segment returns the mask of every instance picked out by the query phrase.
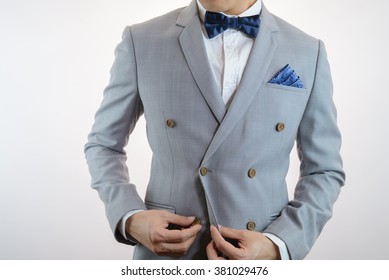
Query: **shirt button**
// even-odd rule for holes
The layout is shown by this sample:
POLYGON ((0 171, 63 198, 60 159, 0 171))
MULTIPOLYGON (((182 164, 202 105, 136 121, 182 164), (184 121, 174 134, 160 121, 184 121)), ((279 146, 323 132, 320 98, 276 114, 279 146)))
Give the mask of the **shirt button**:
POLYGON ((175 126, 175 122, 173 120, 169 119, 166 121, 166 125, 170 128, 173 128, 175 126))
POLYGON ((279 122, 276 126, 276 130, 279 132, 282 132, 285 128, 285 124, 280 122, 280 124, 279 122))
POLYGON ((200 173, 202 176, 206 176, 208 172, 207 168, 203 167, 200 169, 200 173))
POLYGON ((248 174, 249 178, 254 178, 256 175, 256 170, 252 168, 250 170, 249 168, 248 174))
POLYGON ((253 231, 255 229, 256 225, 254 221, 249 221, 246 226, 246 227, 249 231, 253 231))

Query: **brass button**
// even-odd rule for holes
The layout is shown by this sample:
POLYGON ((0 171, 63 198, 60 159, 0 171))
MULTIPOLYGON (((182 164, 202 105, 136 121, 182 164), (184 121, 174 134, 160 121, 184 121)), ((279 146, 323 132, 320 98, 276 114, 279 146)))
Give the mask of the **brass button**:
POLYGON ((175 122, 173 120, 169 119, 166 121, 166 125, 170 128, 173 128, 175 126, 175 122))
POLYGON ((256 170, 252 168, 250 170, 249 168, 248 174, 249 178, 252 178, 256 176, 256 170))
POLYGON ((208 172, 207 168, 203 167, 200 169, 200 173, 202 176, 206 176, 208 172))
POLYGON ((246 226, 246 227, 249 231, 253 231, 254 230, 256 226, 255 222, 251 221, 249 221, 246 226))
POLYGON ((283 131, 285 128, 285 124, 283 123, 278 123, 276 126, 276 130, 279 132, 283 131))
POLYGON ((201 224, 201 220, 197 217, 195 217, 195 219, 190 226, 195 226, 193 225, 201 224))

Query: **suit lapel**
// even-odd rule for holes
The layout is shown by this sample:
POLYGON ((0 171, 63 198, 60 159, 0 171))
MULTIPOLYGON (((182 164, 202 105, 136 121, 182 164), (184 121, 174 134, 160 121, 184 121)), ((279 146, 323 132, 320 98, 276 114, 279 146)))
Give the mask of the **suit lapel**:
POLYGON ((277 46, 276 36, 277 26, 272 15, 262 6, 260 30, 254 44, 238 89, 226 115, 214 137, 207 151, 203 161, 203 165, 211 157, 238 123, 247 110, 254 98, 258 94, 260 87, 267 81, 264 81, 267 71, 277 46))
POLYGON ((201 93, 203 96, 218 122, 221 123, 226 112, 226 108, 223 102, 213 76, 211 68, 203 40, 203 36, 200 22, 197 11, 197 6, 196 1, 192 1, 192 3, 182 11, 177 21, 177 25, 184 27, 184 29, 179 38, 179 40, 182 50, 191 72, 201 93))

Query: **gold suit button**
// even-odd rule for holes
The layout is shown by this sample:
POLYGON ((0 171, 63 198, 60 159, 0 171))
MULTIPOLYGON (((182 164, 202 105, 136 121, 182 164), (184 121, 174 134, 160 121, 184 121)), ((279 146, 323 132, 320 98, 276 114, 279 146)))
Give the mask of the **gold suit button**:
POLYGON ((256 170, 252 168, 250 170, 249 168, 248 174, 249 178, 252 178, 256 176, 256 170))
POLYGON ((166 125, 170 128, 173 128, 175 126, 175 122, 173 120, 169 119, 166 121, 166 125))
POLYGON ((283 131, 285 128, 285 124, 280 122, 280 124, 279 122, 276 126, 276 130, 279 132, 283 131))
POLYGON ((206 176, 208 172, 207 168, 203 167, 200 169, 200 173, 202 176, 206 176))
POLYGON ((254 221, 249 221, 246 226, 246 227, 249 231, 253 231, 255 229, 256 225, 254 221))
POLYGON ((195 226, 193 225, 201 224, 201 220, 197 217, 195 217, 195 219, 190 226, 195 226))

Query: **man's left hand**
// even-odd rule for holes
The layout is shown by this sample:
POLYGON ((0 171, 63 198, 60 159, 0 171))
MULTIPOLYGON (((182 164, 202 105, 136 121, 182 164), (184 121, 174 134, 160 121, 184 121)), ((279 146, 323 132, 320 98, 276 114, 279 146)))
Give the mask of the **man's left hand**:
POLYGON ((244 230, 233 229, 231 228, 219 226, 219 231, 215 226, 211 226, 211 234, 212 240, 207 247, 207 255, 210 260, 223 260, 227 258, 233 260, 271 260, 280 259, 279 249, 272 241, 263 234, 259 232, 244 230), (238 247, 236 247, 224 239, 226 238, 236 240, 238 247), (225 257, 220 256, 221 252, 225 257))

